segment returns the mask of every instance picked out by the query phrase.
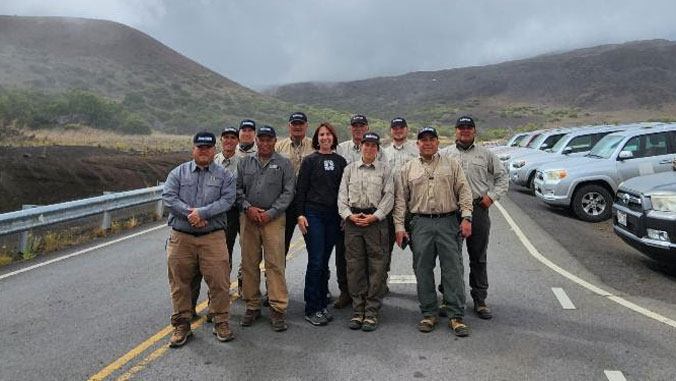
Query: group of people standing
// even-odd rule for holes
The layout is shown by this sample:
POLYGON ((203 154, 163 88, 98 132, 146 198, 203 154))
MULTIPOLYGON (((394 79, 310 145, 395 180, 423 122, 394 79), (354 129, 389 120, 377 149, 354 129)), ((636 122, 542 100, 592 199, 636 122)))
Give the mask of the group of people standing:
POLYGON ((285 277, 286 258, 296 225, 305 239, 308 257, 305 279, 305 320, 316 326, 326 325, 334 319, 329 309, 329 260, 335 247, 336 276, 340 292, 333 308, 352 306, 353 313, 347 324, 351 330, 373 331, 378 327, 382 302, 388 291, 387 280, 394 243, 403 249, 410 245, 422 318, 418 324, 420 332, 430 332, 436 327, 440 315, 449 315, 449 328, 458 336, 468 336, 470 327, 463 321, 465 300, 462 242, 466 239, 470 262, 470 285, 475 311, 480 318, 491 319, 491 311, 486 303, 488 285, 486 259, 490 223, 488 208, 508 189, 507 174, 495 155, 475 143, 476 127, 472 117, 463 116, 456 121, 456 143, 440 151, 438 133, 434 127, 424 127, 417 132, 417 141, 408 141, 408 124, 401 116, 391 121, 391 145, 383 150, 380 135, 370 132, 367 117, 355 114, 350 121, 351 139, 339 144, 335 128, 329 123, 320 123, 310 138, 306 135, 309 121, 303 112, 294 112, 289 118, 289 136, 278 141, 276 131, 270 126, 257 126, 253 120, 243 120, 238 127, 224 127, 220 139, 222 152, 216 153, 216 135, 202 131, 193 137, 192 161, 181 164, 170 173, 165 184, 163 198, 169 210, 170 237, 167 242, 168 272, 173 311, 171 319, 174 331, 169 343, 173 348, 183 345, 191 335, 190 321, 196 314, 195 309, 202 277, 209 287, 209 320, 214 323, 213 332, 221 342, 232 340, 234 336, 229 324, 230 276, 234 243, 238 234, 241 247, 241 264, 238 273, 238 286, 246 309, 239 322, 242 327, 250 326, 260 317, 262 306, 269 306, 271 327, 275 331, 285 331, 288 296, 285 277), (441 305, 438 301, 434 273, 438 257, 441 268, 441 305), (261 264, 264 260, 266 296, 260 295, 261 264))

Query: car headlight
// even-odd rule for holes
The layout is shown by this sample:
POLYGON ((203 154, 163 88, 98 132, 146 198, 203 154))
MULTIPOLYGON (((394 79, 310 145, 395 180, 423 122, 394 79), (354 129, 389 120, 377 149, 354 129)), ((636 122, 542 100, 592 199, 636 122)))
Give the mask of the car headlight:
POLYGON ((557 180, 564 179, 567 175, 567 171, 565 170, 550 170, 552 171, 547 171, 544 176, 546 180, 557 180))
POLYGON ((676 212, 676 193, 670 193, 659 193, 651 194, 650 196, 653 207, 654 210, 659 211, 672 212, 676 212))
POLYGON ((511 157, 511 155, 509 154, 501 154, 500 156, 499 154, 499 159, 504 162, 505 161, 509 160, 511 157))
POLYGON ((517 168, 521 168, 526 165, 526 161, 524 160, 516 160, 512 162, 512 167, 517 168))

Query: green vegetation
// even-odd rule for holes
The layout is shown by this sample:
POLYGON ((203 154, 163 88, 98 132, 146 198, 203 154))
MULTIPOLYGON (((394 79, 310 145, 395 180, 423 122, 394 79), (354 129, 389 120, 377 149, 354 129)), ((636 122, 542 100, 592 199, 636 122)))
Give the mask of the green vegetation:
POLYGON ((540 108, 529 105, 513 105, 503 108, 499 113, 502 118, 521 118, 536 115, 542 115, 543 112, 540 108))
POLYGON ((12 89, 8 90, 0 88, 0 121, 2 125, 14 122, 32 128, 46 128, 69 124, 85 124, 98 129, 113 131, 126 134, 147 134, 151 132, 150 123, 140 115, 127 110, 118 102, 105 99, 87 91, 77 90, 53 94, 12 89))
POLYGON ((676 116, 661 116, 663 117, 658 117, 649 119, 646 121, 651 122, 669 123, 673 123, 676 122, 676 116))

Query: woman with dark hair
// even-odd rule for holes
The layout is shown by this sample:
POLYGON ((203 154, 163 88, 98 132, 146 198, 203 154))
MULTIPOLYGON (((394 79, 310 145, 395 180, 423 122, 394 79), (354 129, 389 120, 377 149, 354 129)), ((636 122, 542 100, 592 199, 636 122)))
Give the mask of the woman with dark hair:
POLYGON ((308 262, 306 271, 304 296, 305 302, 305 319, 312 324, 318 326, 327 324, 333 319, 327 309, 328 277, 328 262, 340 230, 340 219, 337 206, 338 193, 343 172, 347 164, 345 159, 334 152, 338 142, 337 135, 334 128, 328 123, 321 123, 315 131, 312 140, 312 145, 317 151, 305 157, 302 161, 297 183, 295 201, 298 213, 298 225, 301 232, 305 235, 308 255, 308 262))

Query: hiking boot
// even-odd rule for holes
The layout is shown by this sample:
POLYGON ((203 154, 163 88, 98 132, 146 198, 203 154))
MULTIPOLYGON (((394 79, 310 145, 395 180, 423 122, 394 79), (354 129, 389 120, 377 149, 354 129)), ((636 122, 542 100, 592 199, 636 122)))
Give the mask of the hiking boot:
POLYGON ((234 336, 233 331, 229 327, 228 322, 222 322, 214 325, 212 332, 216 336, 219 341, 223 342, 227 342, 233 340, 234 336))
POLYGON ((492 318, 492 313, 490 309, 485 303, 486 302, 475 302, 474 305, 474 310, 476 313, 481 319, 488 320, 492 318))
POLYGON ((186 323, 180 323, 174 326, 174 330, 170 339, 169 347, 176 348, 184 345, 192 334, 191 328, 189 323, 185 322, 186 323))
POLYGON ((434 330, 438 320, 436 317, 425 317, 419 322, 417 327, 420 332, 426 333, 430 332, 434 330))
POLYGON ((364 317, 360 315, 353 315, 353 317, 349 320, 348 324, 348 328, 352 329, 353 330, 358 330, 362 328, 364 317))
POLYGON ((261 313, 260 310, 254 310, 246 309, 244 316, 240 319, 240 325, 246 327, 251 326, 255 320, 259 317, 261 313))
POLYGON ((321 311, 317 311, 317 312, 305 316, 305 320, 309 322, 311 324, 317 326, 323 326, 328 324, 328 321, 326 317, 321 311))
POLYGON ((286 331, 288 328, 288 326, 285 319, 285 314, 272 309, 271 312, 271 317, 270 319, 273 331, 278 332, 286 331))
POLYGON ((346 293, 341 293, 337 300, 336 301, 333 305, 335 309, 341 309, 345 307, 350 306, 352 303, 352 298, 346 293))
POLYGON ((366 332, 370 332, 376 330, 378 323, 377 318, 373 317, 366 317, 363 321, 361 328, 362 331, 366 332))
POLYGON ((441 304, 440 302, 439 316, 444 317, 448 317, 447 305, 445 301, 442 298, 441 304))
POLYGON ((451 320, 450 318, 448 325, 452 330, 455 335, 461 337, 465 337, 469 335, 469 328, 464 322, 461 318, 452 318, 451 320))
POLYGON ((325 308, 321 311, 323 315, 324 315, 328 322, 332 322, 334 319, 333 315, 329 312, 327 308, 325 308))

